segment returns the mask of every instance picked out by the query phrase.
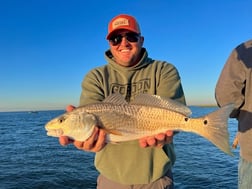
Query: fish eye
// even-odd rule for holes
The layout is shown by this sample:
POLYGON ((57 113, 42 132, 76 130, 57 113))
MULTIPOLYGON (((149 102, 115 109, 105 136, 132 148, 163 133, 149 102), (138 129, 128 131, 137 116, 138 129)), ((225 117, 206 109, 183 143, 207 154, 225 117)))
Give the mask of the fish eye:
POLYGON ((65 118, 64 117, 60 117, 59 119, 59 123, 60 123, 64 122, 65 118))

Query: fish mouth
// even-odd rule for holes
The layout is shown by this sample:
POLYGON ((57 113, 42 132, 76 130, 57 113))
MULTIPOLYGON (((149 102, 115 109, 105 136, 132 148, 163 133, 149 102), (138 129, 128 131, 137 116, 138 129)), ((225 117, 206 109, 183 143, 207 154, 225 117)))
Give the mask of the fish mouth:
POLYGON ((49 129, 51 130, 47 130, 47 134, 48 136, 59 137, 63 135, 64 133, 62 129, 49 129))

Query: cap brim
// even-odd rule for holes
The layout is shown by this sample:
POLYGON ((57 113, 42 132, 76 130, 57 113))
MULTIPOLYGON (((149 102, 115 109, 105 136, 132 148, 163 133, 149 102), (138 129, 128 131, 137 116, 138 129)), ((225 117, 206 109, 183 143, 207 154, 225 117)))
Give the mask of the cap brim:
POLYGON ((106 38, 108 41, 109 39, 116 31, 121 30, 126 30, 139 34, 139 32, 135 30, 132 29, 132 28, 120 27, 122 28, 117 28, 109 33, 106 38))

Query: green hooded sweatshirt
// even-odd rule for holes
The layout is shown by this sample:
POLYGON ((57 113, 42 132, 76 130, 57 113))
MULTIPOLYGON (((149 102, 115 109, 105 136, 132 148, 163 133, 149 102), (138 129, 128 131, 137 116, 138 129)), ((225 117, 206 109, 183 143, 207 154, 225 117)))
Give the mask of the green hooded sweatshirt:
MULTIPOLYGON (((131 67, 123 67, 115 62, 110 51, 106 51, 105 56, 108 64, 91 70, 85 77, 82 83, 82 91, 80 99, 80 105, 83 105, 104 100, 108 96, 113 93, 118 92, 123 95, 128 102, 132 101, 137 94, 144 93, 153 94, 177 100, 185 104, 185 98, 181 83, 180 77, 177 70, 173 65, 166 62, 153 60, 147 56, 149 55, 144 47, 142 50, 142 58, 137 64, 131 67)), ((101 151, 96 153, 95 160, 96 169, 105 177, 116 182, 127 185, 136 184, 146 184, 154 181, 162 177, 170 169, 174 163, 176 158, 174 150, 173 144, 168 144, 160 148, 154 147, 144 148, 140 148, 138 140, 134 140, 134 141, 122 142, 118 144, 107 144, 101 151)))

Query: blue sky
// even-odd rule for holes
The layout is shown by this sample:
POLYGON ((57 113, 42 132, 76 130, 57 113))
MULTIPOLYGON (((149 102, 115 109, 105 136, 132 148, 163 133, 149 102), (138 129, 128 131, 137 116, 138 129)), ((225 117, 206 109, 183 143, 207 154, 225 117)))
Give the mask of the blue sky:
POLYGON ((133 0, 123 1, 113 0, 95 0, 91 1, 77 0, 10 0, 6 1, 0 0, 0 111, 33 110, 63 109, 68 104, 78 105, 81 88, 81 82, 86 73, 93 68, 105 64, 104 51, 108 49, 108 44, 105 38, 107 31, 107 25, 111 18, 120 13, 126 13, 135 16, 140 23, 142 34, 145 38, 144 47, 148 49, 149 57, 160 60, 165 60, 175 65, 179 70, 188 105, 209 104, 215 104, 214 95, 214 88, 222 68, 232 49, 240 43, 252 38, 252 0, 133 0))

